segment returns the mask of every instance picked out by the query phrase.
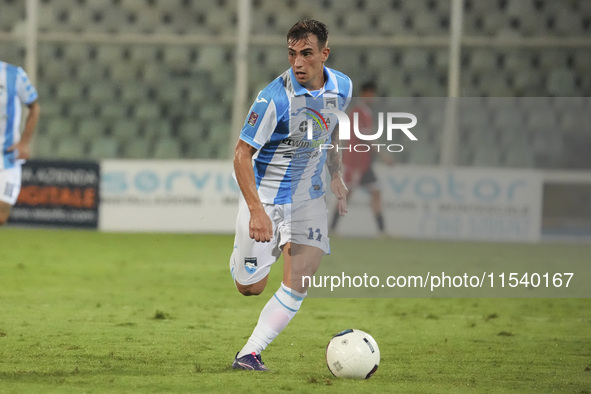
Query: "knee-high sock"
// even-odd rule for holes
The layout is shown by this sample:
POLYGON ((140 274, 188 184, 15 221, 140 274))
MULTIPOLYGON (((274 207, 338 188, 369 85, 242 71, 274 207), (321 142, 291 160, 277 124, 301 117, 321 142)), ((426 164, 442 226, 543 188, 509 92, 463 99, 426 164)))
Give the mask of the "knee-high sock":
POLYGON ((257 324, 252 334, 243 349, 239 352, 238 357, 241 357, 247 354, 253 353, 260 354, 279 334, 288 324, 299 309, 307 293, 302 294, 293 290, 281 283, 280 287, 274 294, 262 310, 257 324))

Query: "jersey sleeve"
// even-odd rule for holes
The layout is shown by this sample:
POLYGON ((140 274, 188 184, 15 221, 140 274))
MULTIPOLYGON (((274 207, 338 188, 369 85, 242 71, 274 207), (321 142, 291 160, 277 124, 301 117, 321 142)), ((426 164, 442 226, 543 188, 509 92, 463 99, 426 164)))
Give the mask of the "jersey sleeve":
POLYGON ((342 109, 342 111, 346 111, 346 110, 350 103, 352 98, 353 86, 351 79, 347 77, 348 81, 348 90, 346 94, 345 93, 344 101, 342 109))
POLYGON ((263 145, 269 141, 278 124, 281 113, 281 109, 277 107, 276 88, 271 84, 260 92, 251 107, 248 114, 240 135, 241 139, 257 149, 260 149, 263 145))
POLYGON ((16 91, 20 99, 24 104, 28 105, 32 103, 38 99, 38 94, 35 88, 30 81, 26 73, 21 66, 17 68, 16 87, 16 91))

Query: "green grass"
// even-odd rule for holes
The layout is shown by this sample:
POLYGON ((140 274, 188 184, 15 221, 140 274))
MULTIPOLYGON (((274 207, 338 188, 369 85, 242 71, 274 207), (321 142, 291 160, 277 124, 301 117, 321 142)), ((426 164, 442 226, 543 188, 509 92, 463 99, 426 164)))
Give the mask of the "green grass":
MULTIPOLYGON (((275 268, 267 290, 259 297, 242 297, 234 288, 227 268, 232 245, 231 236, 150 234, 113 234, 86 231, 44 230, 5 228, 0 231, 0 393, 217 392, 368 392, 439 392, 542 392, 591 393, 591 301, 587 299, 508 299, 308 298, 301 311, 264 353, 264 361, 275 372, 267 374, 231 370, 233 356, 249 336, 260 311, 279 283, 281 270, 275 268), (333 378, 324 363, 324 347, 333 334, 350 327, 368 330, 378 342, 383 357, 378 372, 368 381, 352 381, 333 378)), ((589 245, 505 245, 394 240, 388 242, 402 258, 454 260, 480 253, 500 253, 503 259, 543 258, 553 254, 588 260, 591 250, 589 245)), ((335 239, 331 248, 345 256, 359 246, 354 242, 335 239)), ((380 248, 383 242, 366 240, 371 248, 380 248)))

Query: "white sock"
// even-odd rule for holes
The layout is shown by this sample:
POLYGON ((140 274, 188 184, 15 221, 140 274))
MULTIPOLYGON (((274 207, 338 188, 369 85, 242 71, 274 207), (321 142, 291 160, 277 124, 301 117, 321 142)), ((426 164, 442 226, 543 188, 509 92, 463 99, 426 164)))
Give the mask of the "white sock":
POLYGON ((257 325, 254 330, 243 349, 239 352, 238 357, 253 353, 260 354, 279 334, 288 324, 299 309, 307 293, 302 294, 293 290, 281 283, 280 287, 267 303, 261 312, 257 325))

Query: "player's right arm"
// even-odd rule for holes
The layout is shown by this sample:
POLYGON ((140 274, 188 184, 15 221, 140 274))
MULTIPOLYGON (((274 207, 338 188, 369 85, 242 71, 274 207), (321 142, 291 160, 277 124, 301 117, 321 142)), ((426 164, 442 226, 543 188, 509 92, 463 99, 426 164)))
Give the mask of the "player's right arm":
POLYGON ((257 149, 241 139, 239 139, 235 149, 233 163, 236 179, 246 202, 250 212, 249 231, 250 237, 258 242, 267 242, 271 240, 273 231, 272 228, 272 223, 265 211, 260 199, 257 191, 252 160, 257 149))

